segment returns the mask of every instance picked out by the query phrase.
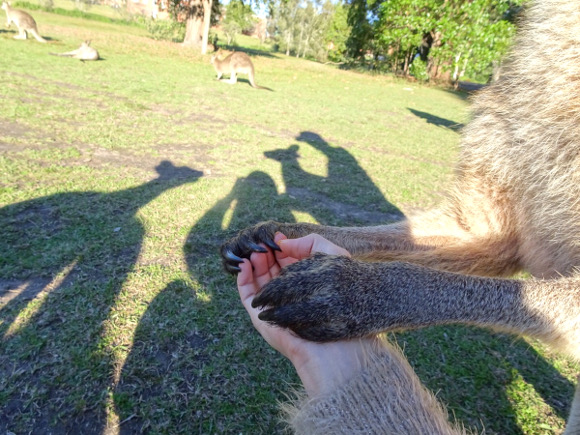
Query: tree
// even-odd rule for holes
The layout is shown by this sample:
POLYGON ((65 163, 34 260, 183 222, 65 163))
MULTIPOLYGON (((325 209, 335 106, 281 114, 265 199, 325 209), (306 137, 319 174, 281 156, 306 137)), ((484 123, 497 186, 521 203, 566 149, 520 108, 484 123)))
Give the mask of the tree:
POLYGON ((277 40, 279 45, 287 56, 295 49, 295 31, 297 18, 299 14, 300 2, 299 0, 274 0, 270 7, 270 27, 269 32, 277 40))
POLYGON ((179 22, 186 22, 186 30, 183 45, 194 47, 201 49, 202 53, 206 53, 209 30, 211 24, 219 13, 219 0, 171 0, 169 6, 169 10, 173 18, 179 22))
POLYGON ((327 51, 327 57, 331 60, 337 62, 341 62, 346 60, 347 47, 346 43, 351 32, 351 28, 348 23, 348 6, 343 3, 336 4, 329 24, 326 30, 325 36, 324 38, 327 51))
MULTIPOLYGON (((504 54, 510 44, 516 29, 512 21, 513 13, 525 0, 351 0, 348 18, 352 30, 347 42, 348 54, 354 59, 363 60, 365 55, 372 54, 375 59, 385 58, 384 64, 395 71, 408 76, 412 62, 425 61, 431 76, 436 75, 440 69, 450 70, 454 81, 465 74, 481 77, 489 72, 492 64, 504 54)), ((425 68, 413 68, 419 70, 425 68)))
POLYGON ((378 18, 376 22, 374 32, 377 38, 377 45, 389 58, 394 72, 401 70, 404 75, 409 75, 409 68, 415 57, 418 47, 422 44, 424 36, 435 28, 437 18, 434 13, 440 0, 406 0, 394 1, 386 0, 380 4, 377 10, 378 18))
POLYGON ((456 82, 461 77, 467 74, 473 77, 482 76, 488 76, 494 62, 499 60, 508 49, 515 33, 515 26, 511 19, 513 10, 521 5, 526 0, 474 0, 470 2, 463 2, 459 0, 448 0, 446 14, 442 14, 441 20, 442 36, 442 46, 433 51, 433 57, 436 61, 448 63, 452 76, 452 81, 456 82))
POLYGON ((222 22, 222 26, 227 39, 228 46, 232 43, 236 36, 243 32, 252 30, 256 24, 256 18, 250 6, 245 4, 240 0, 232 0, 226 8, 224 20, 222 22))
POLYGON ((333 17, 335 8, 330 0, 278 0, 270 7, 270 26, 269 31, 280 47, 288 55, 293 54, 297 57, 310 57, 319 60, 327 59, 327 33, 333 17))
POLYGON ((374 28, 370 21, 376 19, 376 9, 380 3, 374 0, 350 0, 348 11, 347 23, 351 30, 346 42, 347 51, 348 57, 354 60, 363 60, 365 55, 372 47, 374 39, 374 28))

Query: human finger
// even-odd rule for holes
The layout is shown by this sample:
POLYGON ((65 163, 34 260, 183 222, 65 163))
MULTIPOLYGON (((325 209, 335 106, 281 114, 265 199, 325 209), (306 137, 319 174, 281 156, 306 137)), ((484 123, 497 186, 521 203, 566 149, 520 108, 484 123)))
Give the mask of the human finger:
POLYGON ((341 255, 350 256, 350 253, 345 249, 338 246, 317 234, 309 234, 307 236, 295 239, 286 239, 282 240, 278 243, 283 253, 290 257, 300 260, 305 258, 316 252, 320 252, 333 255, 341 255))
POLYGON ((251 307, 251 303, 255 295, 259 289, 254 280, 252 266, 251 262, 247 259, 243 259, 243 262, 239 264, 240 271, 237 276, 237 286, 239 294, 243 304, 248 312, 254 309, 251 307))
MULTIPOLYGON (((298 259, 290 256, 284 252, 280 248, 280 250, 275 252, 275 258, 282 269, 290 264, 295 263, 298 259)), ((288 239, 283 233, 277 232, 274 238, 275 243, 280 247, 280 243, 288 239)))

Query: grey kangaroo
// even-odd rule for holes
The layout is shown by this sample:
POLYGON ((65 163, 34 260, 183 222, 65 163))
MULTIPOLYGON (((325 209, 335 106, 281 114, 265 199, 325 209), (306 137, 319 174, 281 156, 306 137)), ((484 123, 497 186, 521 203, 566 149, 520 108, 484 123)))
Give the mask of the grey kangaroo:
POLYGON ((2 4, 1 8, 5 11, 7 20, 5 25, 10 28, 11 23, 14 23, 20 33, 13 38, 16 39, 27 39, 27 35, 28 33, 32 34, 34 38, 40 42, 45 43, 47 42, 38 32, 36 23, 32 16, 26 12, 21 10, 12 8, 9 2, 5 1, 2 4))
MULTIPOLYGON (((580 4, 577 0, 535 0, 529 4, 513 50, 507 60, 499 81, 479 93, 473 102, 471 122, 464 128, 455 181, 446 200, 440 207, 417 217, 389 225, 360 228, 340 228, 301 223, 293 224, 266 222, 245 230, 223 245, 221 250, 226 270, 235 274, 241 257, 248 257, 252 251, 264 251, 263 244, 274 249, 273 236, 277 230, 292 238, 317 233, 350 251, 353 258, 317 254, 288 267, 275 279, 266 285, 254 300, 254 305, 268 308, 259 315, 264 320, 290 329, 303 338, 316 341, 330 341, 389 331, 445 324, 470 324, 537 338, 580 360, 580 224, 580 4), (519 270, 527 270, 534 278, 527 280, 506 279, 519 270)), ((565 434, 580 434, 580 388, 577 388, 565 434)))
POLYGON ((81 60, 82 62, 87 61, 92 61, 99 60, 99 55, 98 51, 94 48, 90 46, 91 41, 88 40, 81 43, 81 46, 77 49, 68 52, 62 53, 48 53, 55 56, 68 57, 81 60))
POLYGON ((254 88, 259 89, 272 90, 268 88, 256 85, 255 80, 255 70, 252 62, 250 58, 246 53, 240 52, 233 52, 224 59, 220 59, 215 55, 211 57, 210 62, 213 65, 217 75, 217 80, 221 80, 222 74, 230 74, 230 79, 226 82, 234 85, 237 81, 237 74, 247 74, 250 85, 254 88))

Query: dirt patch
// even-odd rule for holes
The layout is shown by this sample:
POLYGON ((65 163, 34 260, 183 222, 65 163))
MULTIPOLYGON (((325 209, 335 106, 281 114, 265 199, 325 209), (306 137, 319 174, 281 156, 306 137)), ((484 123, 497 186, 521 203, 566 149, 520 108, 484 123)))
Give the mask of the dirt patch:
MULTIPOLYGON (((17 137, 23 137, 33 135, 33 136, 37 135, 35 131, 29 127, 13 122, 4 120, 0 120, 0 130, 4 136, 17 137)), ((4 145, 10 145, 9 143, 4 145)))
POLYGON ((49 278, 35 278, 27 280, 12 280, 0 279, 0 308, 5 307, 10 301, 18 302, 30 300, 34 299, 46 289, 51 281, 49 278))

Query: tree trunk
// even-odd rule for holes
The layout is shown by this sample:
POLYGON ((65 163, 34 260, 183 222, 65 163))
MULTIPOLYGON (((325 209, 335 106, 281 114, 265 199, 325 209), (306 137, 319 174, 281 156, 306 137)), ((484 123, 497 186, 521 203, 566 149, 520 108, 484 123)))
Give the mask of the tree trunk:
POLYGON ((288 32, 287 34, 286 41, 286 56, 288 56, 290 55, 290 51, 291 35, 292 37, 291 33, 288 32))
POLYGON ((204 3, 204 26, 202 39, 202 43, 201 54, 207 54, 207 49, 211 19, 212 0, 206 0, 204 3))
POLYGON ((454 72, 452 78, 453 82, 457 82, 458 78, 459 70, 459 61, 460 59, 462 54, 460 52, 455 58, 455 65, 454 72))
POLYGON ((464 57, 464 60, 462 69, 460 72, 458 77, 456 78, 458 79, 463 76, 464 76, 471 54, 473 50, 471 47, 467 55, 467 56, 464 57))
POLYGON ((308 47, 310 38, 308 35, 305 40, 302 53, 302 58, 306 58, 305 57, 308 47))
POLYGON ((302 41, 304 29, 304 22, 302 22, 301 25, 300 37, 299 38, 296 50, 296 58, 299 58, 300 56, 300 51, 303 41, 302 41))
POLYGON ((186 25, 186 33, 184 38, 183 45, 191 47, 197 47, 201 48, 202 38, 203 38, 204 20, 204 7, 203 0, 192 0, 191 5, 191 10, 187 18, 186 25))
POLYGON ((409 74, 409 51, 407 51, 405 55, 405 58, 403 72, 403 74, 406 78, 409 74))

